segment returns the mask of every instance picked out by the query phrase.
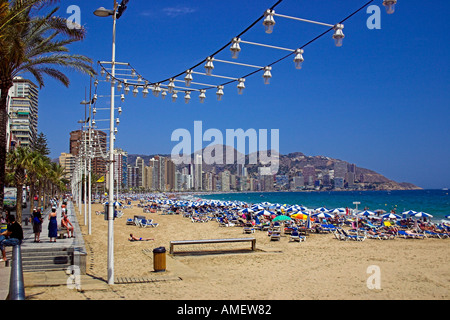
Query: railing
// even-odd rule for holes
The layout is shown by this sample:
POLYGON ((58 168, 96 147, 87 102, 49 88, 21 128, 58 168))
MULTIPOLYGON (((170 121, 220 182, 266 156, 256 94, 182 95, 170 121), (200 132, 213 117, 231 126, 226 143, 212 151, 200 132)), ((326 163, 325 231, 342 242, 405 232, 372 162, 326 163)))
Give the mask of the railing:
POLYGON ((13 251, 11 265, 11 270, 9 292, 7 300, 25 300, 25 294, 24 285, 22 263, 21 248, 20 244, 13 247, 13 251))

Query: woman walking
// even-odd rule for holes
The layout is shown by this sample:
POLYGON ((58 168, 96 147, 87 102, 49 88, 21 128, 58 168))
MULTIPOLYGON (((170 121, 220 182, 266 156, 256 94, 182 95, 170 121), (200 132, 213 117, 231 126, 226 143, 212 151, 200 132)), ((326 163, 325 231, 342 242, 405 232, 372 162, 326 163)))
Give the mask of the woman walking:
POLYGON ((34 208, 32 216, 32 220, 34 237, 34 242, 40 242, 40 234, 42 231, 42 223, 43 221, 42 217, 41 212, 34 208))
POLYGON ((57 234, 57 217, 56 208, 52 208, 52 212, 49 214, 48 235, 49 239, 50 237, 50 242, 55 242, 56 242, 57 234), (53 241, 52 240, 53 237, 53 241))

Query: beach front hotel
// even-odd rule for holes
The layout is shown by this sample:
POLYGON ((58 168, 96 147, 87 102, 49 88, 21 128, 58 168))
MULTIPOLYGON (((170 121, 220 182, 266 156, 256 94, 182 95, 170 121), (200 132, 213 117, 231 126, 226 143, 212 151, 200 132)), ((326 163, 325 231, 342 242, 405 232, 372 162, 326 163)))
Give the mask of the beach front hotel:
POLYGON ((18 145, 31 147, 35 141, 37 136, 38 118, 38 98, 39 94, 37 86, 30 80, 19 77, 15 77, 13 80, 13 84, 8 93, 8 100, 7 104, 8 112, 7 139, 8 142, 7 149, 18 145))

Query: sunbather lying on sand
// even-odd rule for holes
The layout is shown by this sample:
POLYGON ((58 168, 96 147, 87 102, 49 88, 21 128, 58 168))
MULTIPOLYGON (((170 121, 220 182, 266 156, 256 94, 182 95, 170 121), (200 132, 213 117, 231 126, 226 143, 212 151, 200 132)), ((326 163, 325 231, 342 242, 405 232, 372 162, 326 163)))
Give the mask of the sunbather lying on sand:
POLYGON ((137 237, 132 234, 130 234, 130 238, 127 239, 130 241, 146 241, 155 240, 152 238, 147 238, 137 237))

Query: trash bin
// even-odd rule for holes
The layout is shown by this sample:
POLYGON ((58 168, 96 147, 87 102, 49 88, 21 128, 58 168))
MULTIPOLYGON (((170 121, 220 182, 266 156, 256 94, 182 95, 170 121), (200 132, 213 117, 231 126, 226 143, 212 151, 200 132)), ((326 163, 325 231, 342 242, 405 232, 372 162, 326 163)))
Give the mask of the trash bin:
POLYGON ((156 272, 162 272, 166 271, 166 251, 165 247, 158 247, 153 250, 154 270, 156 272))

